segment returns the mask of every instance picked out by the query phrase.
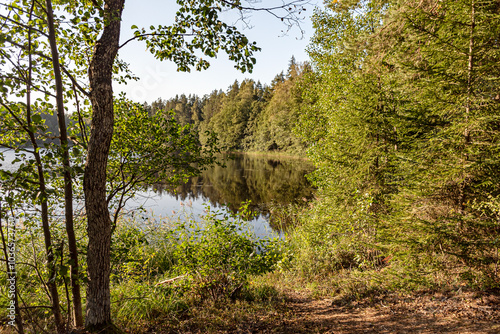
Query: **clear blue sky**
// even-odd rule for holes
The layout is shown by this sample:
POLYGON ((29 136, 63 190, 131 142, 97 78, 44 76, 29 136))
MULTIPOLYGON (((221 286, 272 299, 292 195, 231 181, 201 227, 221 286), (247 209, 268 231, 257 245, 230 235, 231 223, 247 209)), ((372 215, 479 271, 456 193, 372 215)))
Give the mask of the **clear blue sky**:
MULTIPOLYGON (((242 30, 250 40, 256 41, 263 51, 256 53, 257 62, 252 73, 242 73, 234 68, 233 63, 228 60, 225 53, 219 54, 217 59, 211 59, 211 67, 207 70, 200 72, 193 71, 189 73, 177 72, 174 64, 168 61, 159 62, 146 50, 144 42, 130 42, 120 50, 119 57, 129 63, 133 73, 142 80, 135 82, 131 82, 127 85, 115 85, 114 92, 124 91, 128 97, 137 102, 146 102, 150 103, 159 98, 167 99, 173 97, 177 94, 196 94, 200 96, 210 93, 213 89, 221 89, 226 90, 236 79, 240 81, 246 78, 250 78, 269 84, 277 73, 285 71, 292 54, 298 62, 309 60, 305 49, 313 32, 309 16, 313 13, 313 6, 309 6, 304 14, 305 19, 301 24, 305 33, 302 38, 299 29, 295 27, 286 36, 282 36, 287 27, 279 20, 264 12, 253 13, 249 20, 253 28, 242 30)), ((173 21, 176 5, 174 0, 137 0, 126 2, 122 25, 122 42, 132 36, 130 26, 135 25, 142 27, 159 24, 166 25, 173 21)), ((255 6, 269 6, 279 4, 281 0, 265 0, 255 6)), ((229 23, 234 22, 239 17, 233 13, 224 13, 225 17, 229 23)))

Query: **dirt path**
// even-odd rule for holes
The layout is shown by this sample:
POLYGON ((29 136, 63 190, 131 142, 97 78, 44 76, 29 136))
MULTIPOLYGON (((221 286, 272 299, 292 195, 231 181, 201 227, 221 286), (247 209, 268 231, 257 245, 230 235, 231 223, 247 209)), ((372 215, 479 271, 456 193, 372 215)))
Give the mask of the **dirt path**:
POLYGON ((361 303, 346 303, 327 299, 317 300, 292 292, 282 312, 276 312, 255 317, 251 323, 241 324, 236 330, 232 330, 225 333, 329 333, 333 334, 356 333, 450 333, 458 334, 475 333, 500 334, 500 295, 477 296, 462 294, 454 296, 434 295, 427 295, 407 297, 387 297, 383 299, 361 303))
POLYGON ((406 295, 391 294, 351 301, 340 299, 312 298, 310 293, 291 291, 280 291, 284 298, 271 303, 260 303, 241 301, 209 305, 191 309, 175 322, 159 320, 155 323, 149 323, 139 331, 128 331, 127 333, 173 334, 317 334, 378 333, 411 334, 419 333, 426 334, 439 334, 443 333, 456 334, 500 334, 500 290, 488 293, 455 292, 447 294, 439 293, 426 293, 406 295))

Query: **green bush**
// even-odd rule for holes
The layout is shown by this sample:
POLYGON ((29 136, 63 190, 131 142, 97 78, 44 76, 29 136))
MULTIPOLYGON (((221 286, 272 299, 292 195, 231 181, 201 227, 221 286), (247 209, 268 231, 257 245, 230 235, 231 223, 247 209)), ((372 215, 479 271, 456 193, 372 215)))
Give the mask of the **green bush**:
POLYGON ((234 299, 247 284, 249 275, 261 274, 270 270, 281 260, 280 254, 279 239, 257 239, 249 229, 248 225, 243 218, 248 216, 247 203, 239 215, 226 215, 221 218, 218 213, 209 211, 201 222, 190 220, 180 224, 172 234, 177 241, 177 245, 173 253, 175 260, 173 271, 178 275, 187 275, 188 279, 184 281, 190 291, 202 299, 208 298, 214 300, 230 297, 234 299))
POLYGON ((115 281, 134 279, 143 281, 161 276, 170 271, 174 262, 173 251, 175 245, 171 237, 172 225, 170 222, 164 222, 151 219, 147 219, 142 221, 134 221, 124 220, 119 223, 113 235, 111 264, 112 266, 112 276, 115 281))
POLYGON ((140 330, 146 323, 160 321, 174 321, 181 313, 199 304, 200 299, 215 302, 228 299, 235 299, 261 301, 269 301, 277 298, 277 292, 270 287, 251 286, 250 279, 255 276, 269 271, 284 262, 284 243, 278 238, 256 238, 246 220, 253 215, 248 211, 248 202, 238 215, 222 214, 207 209, 207 213, 198 221, 188 215, 176 221, 146 219, 142 221, 121 221, 117 227, 113 239, 113 280, 112 293, 114 317, 118 323, 129 329, 140 330))

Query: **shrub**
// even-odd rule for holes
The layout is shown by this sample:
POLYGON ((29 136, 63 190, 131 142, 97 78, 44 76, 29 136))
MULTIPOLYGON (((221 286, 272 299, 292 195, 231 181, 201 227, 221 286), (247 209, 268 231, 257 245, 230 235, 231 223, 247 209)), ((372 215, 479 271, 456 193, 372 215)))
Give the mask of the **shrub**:
POLYGON ((188 279, 184 281, 190 291, 202 299, 208 298, 214 300, 228 297, 234 299, 247 284, 249 275, 261 274, 270 270, 280 260, 278 243, 280 243, 279 239, 257 239, 250 230, 243 217, 249 216, 248 203, 243 206, 240 215, 225 215, 221 218, 218 212, 208 212, 201 222, 190 220, 180 224, 172 233, 178 243, 174 251, 175 264, 173 270, 177 275, 187 275, 188 279))

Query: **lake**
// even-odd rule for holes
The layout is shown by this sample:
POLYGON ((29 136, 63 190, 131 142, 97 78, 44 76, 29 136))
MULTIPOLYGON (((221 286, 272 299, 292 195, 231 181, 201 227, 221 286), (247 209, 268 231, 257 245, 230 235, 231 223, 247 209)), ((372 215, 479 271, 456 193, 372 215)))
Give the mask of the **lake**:
MULTIPOLYGON (((248 207, 256 213, 250 222, 257 236, 269 235, 273 230, 269 224, 270 217, 269 208, 273 205, 285 205, 310 199, 314 191, 304 176, 313 170, 313 166, 303 159, 244 154, 233 154, 220 156, 226 167, 215 166, 202 172, 200 176, 192 177, 184 184, 175 188, 170 188, 162 184, 157 184, 137 193, 137 197, 128 202, 126 208, 130 212, 136 212, 139 207, 144 207, 150 216, 176 218, 187 215, 197 218, 205 213, 206 205, 216 208, 222 213, 231 212, 237 212, 242 202, 250 200, 252 204, 248 207)), ((14 158, 14 151, 4 151, 5 160, 2 164, 2 169, 15 169, 15 165, 9 164, 14 158)))
POLYGON ((271 205, 285 205, 311 199, 314 191, 307 180, 305 175, 313 170, 313 166, 308 162, 302 159, 243 154, 223 155, 225 167, 215 166, 202 172, 199 176, 191 177, 187 183, 173 189, 160 184, 138 194, 139 196, 128 204, 130 208, 142 205, 153 214, 161 216, 175 217, 188 213, 196 217, 203 214, 207 204, 218 209, 223 212, 237 212, 242 202, 251 200, 250 210, 257 212, 250 224, 254 227, 256 235, 260 236, 269 234, 272 229, 269 225, 270 214, 269 209, 271 205))

